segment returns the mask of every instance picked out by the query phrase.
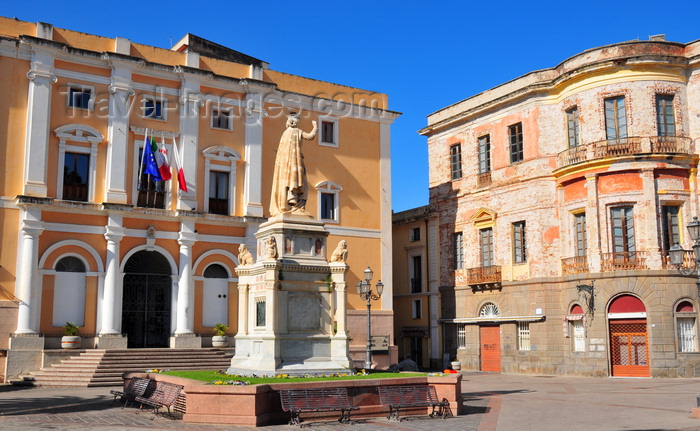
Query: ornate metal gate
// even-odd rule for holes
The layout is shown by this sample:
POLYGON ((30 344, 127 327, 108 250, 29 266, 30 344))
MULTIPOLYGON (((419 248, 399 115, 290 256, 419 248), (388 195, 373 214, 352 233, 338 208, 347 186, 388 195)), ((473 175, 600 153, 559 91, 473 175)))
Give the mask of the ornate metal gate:
POLYGON ((141 251, 133 255, 125 266, 125 273, 123 281, 122 331, 128 336, 128 348, 144 348, 168 347, 170 334, 171 306, 171 285, 170 266, 166 259, 158 252, 141 251))
POLYGON ((637 321, 610 322, 612 376, 641 377, 650 377, 647 331, 646 319, 637 321))

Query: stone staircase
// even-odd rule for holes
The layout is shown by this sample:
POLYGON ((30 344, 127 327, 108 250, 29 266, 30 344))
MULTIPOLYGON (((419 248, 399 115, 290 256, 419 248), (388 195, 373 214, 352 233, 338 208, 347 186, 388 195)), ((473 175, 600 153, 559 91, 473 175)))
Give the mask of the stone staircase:
POLYGON ((82 387, 119 386, 123 385, 122 374, 128 371, 142 372, 153 369, 166 370, 225 370, 230 367, 234 349, 170 349, 164 349, 88 350, 57 363, 34 372, 18 381, 12 381, 13 385, 42 386, 61 386, 82 387))

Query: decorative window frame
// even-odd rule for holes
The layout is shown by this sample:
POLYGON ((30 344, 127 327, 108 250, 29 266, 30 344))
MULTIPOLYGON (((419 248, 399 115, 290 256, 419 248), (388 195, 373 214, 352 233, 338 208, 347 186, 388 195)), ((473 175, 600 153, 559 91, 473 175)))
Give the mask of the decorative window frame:
POLYGON ((167 122, 167 109, 168 99, 164 97, 160 96, 148 95, 142 95, 140 103, 141 105, 141 117, 148 120, 151 120, 167 122), (161 117, 150 116, 146 115, 146 101, 154 101, 154 111, 155 109, 155 103, 160 101, 161 105, 161 117))
POLYGON ((318 144, 322 146, 337 148, 339 147, 339 126, 338 117, 330 116, 319 116, 318 119, 319 124, 318 139, 318 144), (333 138, 334 142, 327 142, 323 141, 323 133, 322 129, 323 125, 323 122, 333 123, 333 138))
POLYGON ((211 104, 209 111, 210 118, 209 123, 210 128, 214 130, 233 131, 234 127, 234 107, 226 105, 218 104, 211 104), (219 127, 214 125, 214 111, 223 112, 227 112, 229 119, 228 128, 219 127))
POLYGON ((700 348, 698 338, 698 316, 697 305, 695 301, 688 298, 680 298, 673 306, 673 326, 674 336, 676 339, 676 352, 681 354, 686 353, 691 353, 691 354, 700 352, 700 348), (682 351, 681 348, 682 343, 680 339, 680 335, 678 325, 679 318, 694 319, 693 325, 694 333, 694 350, 690 350, 682 351), (687 302, 691 304, 693 308, 693 311, 677 311, 677 307, 683 302, 687 302))
MULTIPOLYGON (((133 154, 132 195, 132 200, 131 205, 137 208, 138 200, 138 192, 139 170, 141 161, 139 157, 139 150, 143 149, 146 128, 137 127, 131 126, 131 130, 135 138, 133 146, 134 150, 133 154)), ((156 136, 156 142, 159 144, 158 138, 162 137, 164 146, 169 155, 173 155, 172 140, 180 135, 175 132, 166 131, 154 129, 149 129, 149 136, 156 136)), ((173 196, 171 192, 171 186, 172 180, 164 182, 164 188, 165 196, 164 205, 165 209, 171 208, 173 196)), ((171 158, 171 167, 175 166, 173 159, 171 158)))
POLYGON ((88 202, 94 202, 95 196, 96 166, 96 159, 98 151, 98 146, 105 138, 98 130, 86 125, 78 124, 69 124, 55 128, 54 132, 59 139, 58 169, 57 178, 57 187, 56 194, 58 199, 63 199, 63 175, 65 163, 65 155, 66 151, 76 153, 85 154, 89 154, 88 202), (72 145, 68 142, 83 144, 89 144, 90 148, 83 145, 72 145))
POLYGON ((317 207, 318 219, 327 223, 340 223, 340 214, 339 210, 340 208, 339 201, 340 193, 343 189, 341 186, 334 182, 330 181, 323 181, 316 184, 317 194, 317 200, 318 204, 317 207), (335 194, 334 203, 334 211, 335 219, 325 219, 321 217, 321 197, 323 193, 331 194, 335 194))
POLYGON ((241 160, 241 155, 231 148, 223 146, 212 146, 203 150, 202 153, 205 159, 204 186, 204 212, 209 214, 209 189, 210 191, 209 177, 211 171, 222 172, 227 172, 229 175, 229 204, 228 214, 231 215, 235 214, 236 188, 236 178, 237 170, 236 163, 241 160), (213 162, 222 162, 227 164, 211 163, 213 162))
POLYGON ((74 83, 67 83, 66 88, 66 107, 69 109, 77 109, 85 111, 94 111, 95 97, 95 87, 91 85, 82 84, 74 83), (90 90, 90 97, 88 103, 88 107, 84 108, 80 106, 75 106, 71 105, 71 89, 82 90, 80 91, 90 90))

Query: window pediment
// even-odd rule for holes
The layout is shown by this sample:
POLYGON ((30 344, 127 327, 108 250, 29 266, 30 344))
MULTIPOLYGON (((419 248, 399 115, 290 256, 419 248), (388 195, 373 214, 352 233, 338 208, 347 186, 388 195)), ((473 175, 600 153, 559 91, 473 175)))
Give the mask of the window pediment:
POLYGON ((484 208, 480 208, 471 218, 472 223, 474 224, 475 228, 480 229, 491 227, 495 226, 495 222, 497 215, 497 213, 491 210, 484 208))

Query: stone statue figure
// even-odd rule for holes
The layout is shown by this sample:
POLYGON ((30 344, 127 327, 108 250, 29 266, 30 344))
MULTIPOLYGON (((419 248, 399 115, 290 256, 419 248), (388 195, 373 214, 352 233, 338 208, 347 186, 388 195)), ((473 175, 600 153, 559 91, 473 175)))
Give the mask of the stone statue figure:
POLYGON ((310 140, 315 138, 317 131, 317 122, 313 120, 313 128, 310 133, 304 132, 298 128, 299 118, 293 115, 289 115, 286 124, 287 129, 282 134, 278 148, 275 163, 272 187, 270 210, 271 217, 286 212, 309 214, 306 210, 307 191, 306 174, 301 147, 303 139, 310 140))
POLYGON ((254 263, 254 259, 251 253, 245 244, 241 244, 239 247, 239 256, 238 254, 239 265, 243 266, 244 265, 249 265, 254 263))
POLYGON ((275 238, 273 236, 269 236, 266 241, 266 258, 269 259, 275 259, 279 256, 278 255, 277 247, 275 238))
POLYGON ((347 244, 345 240, 341 240, 336 248, 333 252, 331 258, 330 262, 339 262, 344 263, 347 258, 348 249, 347 248, 347 244))

